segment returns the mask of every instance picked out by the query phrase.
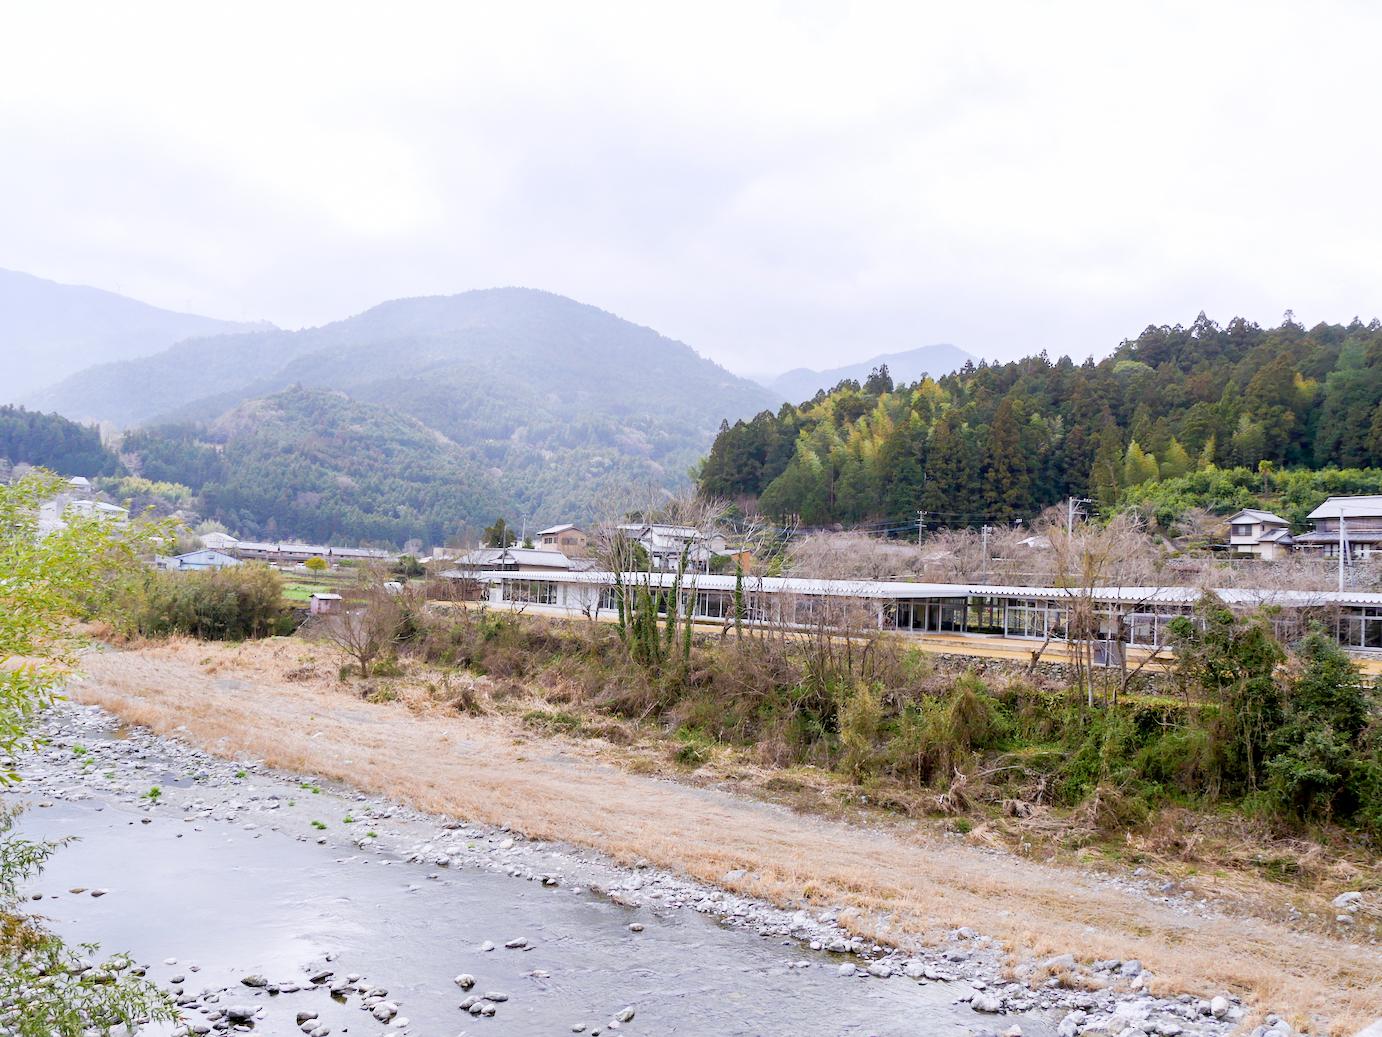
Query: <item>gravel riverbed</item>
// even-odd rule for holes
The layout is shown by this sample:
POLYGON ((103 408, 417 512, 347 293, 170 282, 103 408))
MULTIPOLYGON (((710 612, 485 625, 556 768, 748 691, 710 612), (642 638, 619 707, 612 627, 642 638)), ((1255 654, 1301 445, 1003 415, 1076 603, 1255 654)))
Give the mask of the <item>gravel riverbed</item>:
MULTIPOLYGON (((304 776, 273 772, 251 761, 226 760, 118 723, 101 710, 63 703, 43 723, 47 745, 20 761, 25 782, 4 794, 27 808, 19 829, 31 837, 80 839, 59 853, 31 891, 37 908, 70 940, 100 940, 106 953, 127 950, 181 1005, 184 1022, 151 1033, 404 1034, 1001 1034, 1026 1037, 1222 1035, 1237 1027, 1244 1013, 1233 998, 1152 997, 1138 961, 1079 962, 1072 954, 1009 969, 978 919, 926 954, 906 955, 850 937, 831 910, 786 910, 646 866, 622 867, 594 851, 528 839, 521 832, 433 816, 304 776)), ((1273 1036, 1290 1034, 1286 1023, 1268 1017, 1273 1036)))

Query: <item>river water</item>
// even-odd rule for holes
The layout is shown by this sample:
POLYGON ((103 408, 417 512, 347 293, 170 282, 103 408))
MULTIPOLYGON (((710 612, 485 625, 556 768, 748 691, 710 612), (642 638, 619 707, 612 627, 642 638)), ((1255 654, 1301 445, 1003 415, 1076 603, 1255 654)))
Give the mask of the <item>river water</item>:
MULTIPOLYGON (((202 802, 215 799, 216 774, 192 788, 184 760, 121 751, 118 741, 96 742, 88 730, 82 768, 64 762, 73 751, 59 743, 46 754, 26 792, 4 796, 27 804, 19 829, 29 837, 81 840, 59 852, 31 890, 44 896, 33 905, 70 941, 99 941, 104 952, 129 951, 162 984, 183 975, 184 989, 221 991, 220 1004, 263 1005, 255 1031, 268 1034, 298 1034, 295 1013, 312 1010, 335 1034, 567 1034, 580 1024, 586 1033, 749 1035, 823 1034, 928 1035, 991 1031, 1019 1022, 1028 1037, 1050 1033, 1045 1021, 984 1016, 957 1000, 968 984, 840 976, 842 956, 813 951, 796 941, 764 938, 689 909, 648 903, 632 908, 584 887, 525 881, 499 871, 409 863, 401 853, 360 850, 341 836, 318 839, 289 823, 267 824, 241 814, 223 820, 175 803, 196 794, 202 802), (359 997, 334 1000, 324 987, 307 987, 307 973, 321 968, 368 977, 400 1005, 398 1019, 385 1026, 359 1007, 359 997), (457 1008, 465 994, 452 981, 459 972, 476 976, 475 993, 504 992, 493 1018, 474 1018, 457 1008), (278 995, 240 985, 250 973, 308 988, 278 995), (151 779, 164 782, 157 810, 132 794, 151 779), (628 1006, 635 1018, 611 1029, 611 1019, 628 1006), (109 889, 101 898, 68 892, 77 887, 109 889), (506 949, 504 943, 524 937, 530 949, 506 949)), ((346 794, 324 790, 309 796, 315 814, 349 813, 353 800, 346 794)), ((297 789, 290 780, 262 774, 256 788, 297 789)))

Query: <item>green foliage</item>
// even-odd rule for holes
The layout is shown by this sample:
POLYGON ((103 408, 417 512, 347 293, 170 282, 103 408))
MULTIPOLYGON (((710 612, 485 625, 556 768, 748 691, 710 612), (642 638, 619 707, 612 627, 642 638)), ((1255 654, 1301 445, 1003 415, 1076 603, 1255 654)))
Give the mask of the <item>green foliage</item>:
POLYGON ((1248 507, 1267 509, 1282 514, 1298 532, 1309 527, 1306 516, 1330 495, 1382 493, 1382 468, 1272 471, 1267 478, 1269 492, 1263 492, 1264 476, 1258 468, 1240 467, 1226 468, 1213 467, 1127 488, 1120 502, 1147 513, 1165 527, 1170 527, 1191 508, 1199 508, 1223 515, 1248 507))
POLYGON ((245 564, 224 569, 189 572, 146 572, 127 579, 116 601, 114 619, 127 634, 149 637, 183 634, 209 640, 242 640, 289 632, 280 574, 263 565, 245 564))
MULTIPOLYGON (((228 488, 207 513, 242 512, 245 520, 226 523, 246 536, 258 536, 271 514, 282 533, 325 540, 329 535, 401 543, 414 536, 440 543, 464 522, 475 528, 501 510, 545 523, 598 515, 633 484, 677 488, 708 446, 722 417, 750 414, 772 401, 772 393, 697 356, 689 347, 591 307, 544 292, 505 288, 389 302, 347 320, 300 332, 262 331, 223 340, 190 341, 157 356, 86 372, 60 386, 48 397, 64 413, 100 415, 126 426, 172 420, 211 422, 251 397, 280 393, 296 385, 349 393, 376 434, 361 446, 368 466, 341 464, 323 480, 253 471, 251 464, 300 468, 296 461, 268 448, 247 459, 227 447, 224 476, 177 480, 197 489, 212 482, 228 488), (391 524, 388 509, 372 507, 375 482, 392 482, 380 499, 406 508, 391 524), (433 459, 412 447, 407 418, 422 423, 433 459), (357 481, 334 499, 330 482, 341 473, 357 481), (328 498, 294 505, 294 494, 306 492, 328 498), (269 496, 247 492, 260 486, 277 490, 269 496), (392 472, 387 454, 402 455, 392 472), (444 523, 439 537, 431 532, 433 521, 444 523)), ((340 432, 303 423, 292 437, 275 435, 276 445, 315 452, 314 436, 337 439, 340 432)))
POLYGON ((519 537, 501 516, 483 530, 483 542, 487 547, 506 548, 516 545, 519 537))
POLYGON ((116 474, 121 468, 118 458, 102 445, 97 427, 79 425, 57 414, 45 414, 7 405, 0 407, 0 458, 15 464, 23 463, 52 470, 67 476, 97 477, 116 474))
POLYGON ((125 442, 146 477, 184 484, 200 495, 202 513, 247 537, 295 536, 323 542, 335 540, 400 544, 416 536, 439 544, 464 524, 476 524, 483 513, 504 499, 477 457, 416 421, 381 406, 354 401, 342 395, 292 388, 275 396, 246 403, 211 426, 185 425, 151 427, 132 434, 125 442))
POLYGON ((972 762, 976 751, 997 748, 1007 737, 1010 725, 999 702, 989 695, 988 690, 978 678, 966 674, 940 695, 928 695, 906 705, 897 716, 886 749, 886 758, 891 771, 923 783, 949 778, 955 771, 972 762))
POLYGON ((1333 639, 1317 630, 1305 638, 1298 650, 1303 669, 1291 684, 1284 716, 1270 738, 1271 757, 1267 764, 1270 791, 1281 808, 1309 821, 1356 817, 1372 826, 1382 821, 1382 732, 1377 723, 1378 691, 1376 682, 1365 682, 1353 663, 1333 639))
MULTIPOLYGON (((49 474, 36 472, 10 485, 0 484, 0 659, 24 659, 25 665, 0 667, 0 758, 8 758, 23 744, 29 721, 49 702, 71 659, 72 644, 65 635, 68 621, 105 605, 109 589, 141 570, 139 555, 149 552, 171 532, 166 526, 137 524, 119 526, 97 519, 72 519, 64 529, 39 537, 37 515, 40 504, 63 487, 63 482, 49 474)), ((0 774, 0 784, 12 770, 0 774)))
POLYGON ((843 751, 842 768, 858 781, 873 771, 880 750, 879 735, 884 715, 881 692, 875 685, 860 681, 850 686, 838 708, 839 740, 843 751))
POLYGON ((406 554, 400 557, 393 567, 393 572, 397 575, 406 579, 422 577, 426 571, 422 563, 414 555, 406 554))
MULTIPOLYGON (((887 379, 844 383, 810 401, 723 426, 698 476, 702 491, 714 496, 757 497, 760 510, 774 518, 798 517, 806 525, 867 520, 914 523, 916 509, 926 509, 939 524, 955 526, 1030 516, 1068 496, 1090 495, 1108 509, 1125 499, 1169 505, 1158 510, 1174 517, 1187 505, 1162 486, 1234 464, 1253 474, 1262 460, 1282 469, 1382 467, 1382 324, 1321 325, 1307 332, 1291 322, 1269 330, 1240 319, 1220 328, 1202 315, 1188 327, 1150 327, 1098 364, 1036 356, 1005 364, 974 364, 946 377, 896 387, 887 379)), ((1213 497, 1216 507, 1245 505, 1256 491, 1249 485, 1243 494, 1213 497)))
POLYGON ((1212 778, 1215 790, 1234 796, 1257 790, 1272 733, 1280 725, 1283 705, 1276 669, 1287 658, 1263 616, 1241 621, 1216 598, 1207 594, 1196 607, 1194 618, 1179 617, 1171 622, 1170 634, 1176 653, 1175 677, 1187 698, 1195 696, 1219 706, 1213 715, 1211 735, 1217 748, 1217 759, 1212 778))
MULTIPOLYGON (((35 715, 50 702, 72 659, 72 644, 64 637, 69 622, 103 599, 97 589, 120 578, 139 564, 138 557, 169 531, 164 527, 122 527, 99 521, 72 521, 67 528, 41 538, 37 534, 38 505, 63 485, 56 478, 40 473, 0 487, 0 659, 25 659, 24 665, 0 667, 0 752, 5 762, 0 784, 17 779, 13 755, 29 741, 28 728, 35 715)), ((23 840, 13 834, 15 812, 0 810, 0 1004, 22 1004, 22 1010, 4 1024, 21 1037, 81 1037, 89 1033, 110 1034, 118 1025, 134 1027, 144 1020, 171 1021, 175 1016, 172 1004, 148 984, 128 975, 128 959, 110 959, 93 969, 79 968, 80 956, 28 914, 19 888, 40 871, 57 846, 23 840)))

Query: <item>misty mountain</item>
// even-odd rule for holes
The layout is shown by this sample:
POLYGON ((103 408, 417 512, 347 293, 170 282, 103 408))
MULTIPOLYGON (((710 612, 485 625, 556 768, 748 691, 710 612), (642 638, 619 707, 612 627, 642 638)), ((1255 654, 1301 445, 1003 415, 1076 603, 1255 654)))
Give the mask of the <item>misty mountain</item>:
POLYGON ((37 395, 32 402, 77 418, 110 420, 124 426, 213 421, 245 402, 296 386, 343 391, 355 400, 415 419, 468 452, 492 471, 501 490, 537 521, 595 516, 631 485, 677 486, 708 447, 722 418, 751 414, 778 402, 773 393, 702 358, 687 346, 605 312, 553 294, 519 287, 387 302, 346 320, 304 331, 264 331, 183 342, 153 357, 91 368, 37 395))
POLYGON ((0 403, 20 402, 41 387, 101 362, 124 360, 156 353, 183 339, 239 332, 264 325, 242 324, 165 310, 96 288, 61 284, 19 272, 0 270, 0 403))
POLYGON ((883 354, 861 362, 821 371, 798 367, 766 381, 765 385, 791 402, 798 403, 810 399, 820 390, 829 390, 845 379, 853 379, 862 383, 874 368, 886 364, 895 383, 900 384, 913 382, 928 374, 934 378, 959 369, 968 361, 977 362, 977 358, 950 344, 935 344, 895 353, 883 354))

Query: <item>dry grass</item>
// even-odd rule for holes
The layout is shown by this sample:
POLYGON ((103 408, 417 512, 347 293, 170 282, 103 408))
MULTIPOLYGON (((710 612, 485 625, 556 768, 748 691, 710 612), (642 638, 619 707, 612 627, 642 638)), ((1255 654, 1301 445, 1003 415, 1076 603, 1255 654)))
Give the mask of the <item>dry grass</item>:
POLYGON ((640 858, 715 884, 730 870, 745 869, 745 877, 726 886, 785 905, 844 905, 843 921, 860 934, 906 948, 935 939, 946 929, 968 924, 1003 940, 1014 955, 1140 958, 1153 975, 1155 991, 1237 992, 1262 1011, 1277 1009, 1302 1025, 1329 1011, 1331 1032, 1348 1032, 1382 1014, 1377 950, 1264 918, 1198 919, 1112 887, 1082 870, 986 851, 906 820, 871 827, 794 812, 747 798, 634 773, 669 769, 639 755, 636 767, 618 767, 609 762, 628 752, 575 740, 534 736, 510 710, 462 713, 417 681, 397 680, 398 700, 374 706, 332 678, 338 660, 325 649, 295 640, 276 639, 238 647, 176 642, 86 657, 87 680, 72 687, 73 698, 103 706, 128 721, 186 739, 221 755, 252 755, 280 768, 326 776, 433 811, 515 826, 531 836, 592 846, 627 862, 640 858))

